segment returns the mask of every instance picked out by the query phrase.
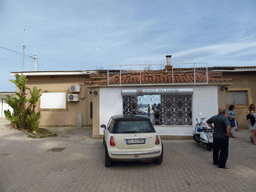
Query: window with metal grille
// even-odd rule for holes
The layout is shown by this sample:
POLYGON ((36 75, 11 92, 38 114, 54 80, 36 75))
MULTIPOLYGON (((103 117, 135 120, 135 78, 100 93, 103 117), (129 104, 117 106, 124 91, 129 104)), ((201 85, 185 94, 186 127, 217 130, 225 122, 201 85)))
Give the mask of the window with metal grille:
POLYGON ((154 94, 150 95, 137 96, 133 95, 123 95, 123 114, 127 114, 129 115, 133 114, 145 116, 149 117, 151 121, 154 125, 192 125, 192 95, 188 94, 180 94, 182 95, 176 94, 154 94))
POLYGON ((248 105, 248 92, 246 91, 228 91, 226 94, 226 105, 248 105))

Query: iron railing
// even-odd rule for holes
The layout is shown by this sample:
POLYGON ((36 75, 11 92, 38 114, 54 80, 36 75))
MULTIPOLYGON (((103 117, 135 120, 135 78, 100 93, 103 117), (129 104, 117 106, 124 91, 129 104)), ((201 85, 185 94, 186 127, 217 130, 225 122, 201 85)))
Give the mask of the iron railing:
MULTIPOLYGON (((209 83, 208 78, 209 80, 208 73, 208 67, 206 62, 202 62, 198 63, 175 63, 171 65, 172 67, 171 76, 172 74, 172 82, 170 83, 157 83, 158 86, 159 85, 186 85, 203 84, 207 84, 209 83), (175 82, 174 79, 174 75, 175 71, 180 72, 184 72, 193 71, 194 75, 194 82, 190 83, 185 83, 175 82), (205 70, 206 81, 204 82, 197 82, 196 79, 196 75, 197 71, 200 71, 201 75, 203 70, 205 70)), ((126 64, 124 65, 112 65, 112 67, 119 67, 119 70, 120 80, 119 84, 110 84, 110 73, 113 69, 109 70, 110 66, 108 67, 107 74, 107 85, 110 86, 136 86, 141 85, 139 86, 150 85, 156 85, 157 84, 148 83, 142 83, 142 73, 145 72, 156 72, 160 70, 168 70, 164 67, 169 65, 165 64, 126 64), (139 84, 122 84, 122 75, 130 73, 131 74, 136 72, 140 74, 140 80, 139 84), (129 69, 123 69, 125 68, 131 68, 129 69), (144 65, 144 69, 142 69, 143 67, 144 65), (162 68, 160 67, 163 66, 162 68)))

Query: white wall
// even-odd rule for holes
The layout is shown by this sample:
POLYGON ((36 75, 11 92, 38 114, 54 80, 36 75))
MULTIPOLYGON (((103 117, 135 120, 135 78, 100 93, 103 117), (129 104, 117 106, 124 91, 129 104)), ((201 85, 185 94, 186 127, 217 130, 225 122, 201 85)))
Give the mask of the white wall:
POLYGON ((155 126, 156 131, 161 135, 174 135, 181 136, 179 135, 187 136, 191 136, 193 130, 196 123, 195 119, 199 117, 199 113, 202 113, 201 117, 205 117, 205 121, 211 117, 212 116, 217 114, 218 112, 218 91, 217 86, 194 86, 189 88, 193 88, 192 103, 192 126, 155 126))
MULTIPOLYGON (((100 98, 99 106, 100 110, 100 125, 103 124, 107 125, 109 120, 111 116, 115 115, 119 115, 123 113, 123 104, 122 100, 121 89, 119 88, 101 88, 99 92, 100 98)), ((100 128, 100 134, 103 134, 103 130, 104 129, 100 128)))
MULTIPOLYGON (((195 123, 195 118, 199 117, 199 113, 202 113, 202 117, 206 118, 205 120, 218 113, 218 93, 217 86, 191 86, 187 87, 160 87, 164 89, 167 88, 193 88, 192 103, 192 112, 193 126, 155 126, 157 132, 161 135, 179 135, 188 136, 192 135, 192 131, 194 127, 195 123)), ((123 89, 130 89, 128 88, 100 88, 100 124, 107 124, 110 117, 114 115, 123 114, 123 105, 121 91, 123 89)), ((100 128, 100 134, 103 134, 103 129, 100 128)), ((152 87, 153 89, 158 87, 152 87)), ((131 89, 136 89, 135 87, 131 89)))
MULTIPOLYGON (((197 86, 193 87, 194 91, 193 98, 193 104, 192 102, 193 108, 193 121, 194 119, 199 117, 199 113, 202 113, 202 117, 205 117, 206 119, 206 120, 212 116, 217 114, 219 106, 218 105, 218 87, 216 86, 197 86)), ((195 123, 195 121, 192 122, 195 123)))
POLYGON ((0 117, 5 117, 4 112, 4 110, 8 110, 9 109, 11 113, 13 113, 13 109, 7 104, 6 103, 1 97, 0 100, 0 117))

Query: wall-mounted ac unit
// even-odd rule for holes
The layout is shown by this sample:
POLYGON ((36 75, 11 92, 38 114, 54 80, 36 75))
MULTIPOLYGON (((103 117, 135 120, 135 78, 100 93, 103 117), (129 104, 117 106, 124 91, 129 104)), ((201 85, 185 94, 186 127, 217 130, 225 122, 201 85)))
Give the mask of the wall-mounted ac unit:
POLYGON ((79 101, 78 94, 68 94, 68 101, 79 101))
POLYGON ((80 92, 80 85, 71 85, 70 88, 70 92, 80 92))

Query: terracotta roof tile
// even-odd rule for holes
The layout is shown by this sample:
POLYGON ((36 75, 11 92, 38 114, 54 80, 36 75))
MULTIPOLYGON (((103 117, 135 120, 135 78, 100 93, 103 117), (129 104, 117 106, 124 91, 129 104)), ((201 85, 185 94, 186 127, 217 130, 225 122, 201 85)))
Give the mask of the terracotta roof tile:
MULTIPOLYGON (((145 72, 141 73, 141 83, 144 84, 149 84, 168 83, 194 83, 194 72, 175 72, 174 71, 173 76, 171 72, 166 72, 158 71, 158 73, 156 72, 145 72)), ((124 84, 140 84, 140 73, 135 72, 137 73, 134 73, 122 74, 121 79, 121 83, 124 84)), ((94 84, 103 85, 107 85, 107 75, 105 74, 92 74, 91 76, 92 80, 90 81, 86 81, 85 84, 89 84, 90 85, 94 84), (102 79, 100 80, 95 80, 95 78, 98 79, 102 79)), ((214 78, 209 76, 208 78, 208 82, 210 83, 231 82, 234 80, 233 79, 227 78, 214 78)), ((109 84, 120 84, 120 75, 121 74, 118 73, 114 74, 110 74, 109 77, 109 84)), ((206 75, 202 73, 195 73, 196 75, 196 83, 206 83, 207 81, 206 75)))
POLYGON ((107 78, 107 74, 90 74, 89 77, 92 78, 107 78))

